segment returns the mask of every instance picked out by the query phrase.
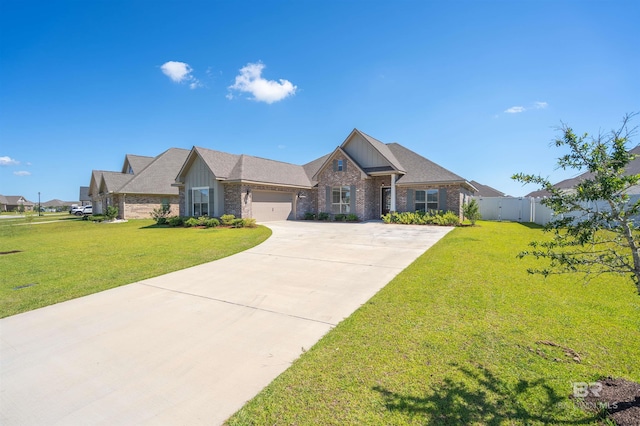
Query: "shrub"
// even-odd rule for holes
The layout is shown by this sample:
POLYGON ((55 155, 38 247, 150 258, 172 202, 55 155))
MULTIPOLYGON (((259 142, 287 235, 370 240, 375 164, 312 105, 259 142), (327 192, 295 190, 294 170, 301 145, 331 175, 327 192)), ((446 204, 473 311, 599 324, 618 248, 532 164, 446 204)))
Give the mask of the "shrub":
POLYGON ((318 212, 318 220, 324 221, 328 221, 330 218, 330 217, 329 213, 324 212, 320 212, 319 214, 318 212))
POLYGON ((417 211, 419 212, 404 212, 400 213, 396 212, 392 212, 381 216, 384 223, 411 224, 425 225, 430 224, 445 226, 454 226, 459 225, 459 217, 454 213, 449 211, 445 212, 435 211, 423 212, 417 211))
POLYGON ((179 227, 184 225, 184 218, 183 218, 179 216, 169 217, 168 222, 169 226, 174 227, 179 227))
POLYGON ((346 221, 346 215, 344 214, 338 214, 334 215, 334 221, 342 221, 342 222, 346 221))
POLYGON ((220 222, 218 219, 214 218, 209 218, 204 221, 204 226, 208 228, 220 226, 220 222))
POLYGON ((114 220, 118 215, 119 211, 117 207, 113 206, 108 206, 106 210, 105 215, 108 220, 114 220))
POLYGON ((304 220, 314 220, 316 219, 316 215, 312 212, 306 212, 304 215, 304 220))
POLYGON ((193 217, 188 219, 184 222, 184 226, 186 227, 190 227, 199 226, 199 222, 197 218, 193 218, 193 217))
POLYGON ((351 222, 357 222, 358 220, 358 216, 356 214, 352 213, 351 213, 346 216, 346 221, 351 222))
POLYGON ((101 222, 105 220, 106 216, 101 214, 97 214, 95 215, 91 215, 83 216, 83 220, 89 220, 95 222, 101 222))
POLYGON ((233 219, 231 223, 231 227, 236 228, 240 228, 244 227, 244 219, 240 218, 236 218, 238 219, 233 219))
POLYGON ((232 225, 234 220, 235 220, 235 216, 231 214, 225 214, 220 217, 220 222, 221 220, 222 225, 228 226, 232 225))
POLYGON ((472 226, 475 226, 476 221, 481 219, 481 215, 479 211, 479 205, 475 199, 471 199, 471 201, 463 206, 463 213, 464 217, 471 221, 472 226))
POLYGON ((448 210, 445 214, 439 214, 434 216, 435 221, 434 223, 438 225, 445 226, 456 226, 460 224, 459 216, 454 213, 448 210))
POLYGON ((246 218, 244 219, 243 220, 243 227, 252 228, 253 228, 257 227, 256 220, 257 219, 251 218, 246 218))

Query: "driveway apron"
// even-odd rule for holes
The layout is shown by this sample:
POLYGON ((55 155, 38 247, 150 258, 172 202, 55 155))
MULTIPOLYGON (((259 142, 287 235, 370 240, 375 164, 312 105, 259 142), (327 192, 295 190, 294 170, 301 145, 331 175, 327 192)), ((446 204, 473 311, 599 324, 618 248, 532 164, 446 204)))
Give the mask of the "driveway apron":
POLYGON ((0 425, 21 425, 220 424, 276 377, 334 326, 353 312, 452 228, 390 225, 374 222, 351 224, 290 221, 267 223, 274 233, 266 242, 249 250, 223 259, 0 320, 0 425))

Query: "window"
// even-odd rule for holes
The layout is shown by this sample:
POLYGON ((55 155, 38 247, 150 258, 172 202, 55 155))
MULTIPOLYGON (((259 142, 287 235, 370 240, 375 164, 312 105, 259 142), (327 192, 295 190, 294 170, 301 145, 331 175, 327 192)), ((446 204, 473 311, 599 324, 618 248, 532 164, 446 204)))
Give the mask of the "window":
POLYGON ((431 189, 429 190, 415 190, 415 210, 424 212, 431 210, 438 210, 438 189, 431 189))
POLYGON ((133 170, 130 164, 128 167, 128 169, 127 173, 130 174, 134 174, 133 170))
POLYGON ((206 216, 210 216, 210 205, 209 201, 210 197, 210 188, 192 188, 192 209, 194 217, 206 216))
POLYGON ((342 159, 334 159, 332 163, 333 165, 333 172, 346 172, 347 168, 347 164, 346 160, 342 159))
POLYGON ((337 214, 345 214, 350 213, 350 199, 351 195, 349 186, 343 186, 339 187, 332 187, 332 213, 337 214))

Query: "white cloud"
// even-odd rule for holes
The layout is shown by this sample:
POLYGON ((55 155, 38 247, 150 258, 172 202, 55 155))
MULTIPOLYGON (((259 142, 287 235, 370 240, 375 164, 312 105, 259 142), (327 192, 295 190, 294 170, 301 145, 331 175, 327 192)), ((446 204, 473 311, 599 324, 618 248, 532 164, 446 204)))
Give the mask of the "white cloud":
POLYGON ((30 176, 31 174, 30 172, 26 171, 17 171, 12 173, 15 175, 18 176, 30 176))
POLYGON ((173 81, 177 83, 189 83, 189 87, 192 89, 203 86, 202 85, 199 80, 192 75, 193 69, 187 63, 175 61, 168 61, 160 67, 163 73, 169 77, 173 81))
MULTIPOLYGON (((265 65, 261 63, 250 63, 240 69, 240 74, 236 76, 234 85, 227 87, 231 90, 236 90, 249 93, 253 95, 253 100, 270 104, 281 100, 296 93, 297 87, 287 80, 281 79, 277 81, 264 79, 261 75, 265 65)), ((226 97, 233 100, 233 96, 230 92, 226 97)))
POLYGON ((525 111, 526 110, 524 107, 520 106, 513 106, 504 111, 506 113, 520 113, 525 111))
POLYGON ((7 156, 4 156, 0 157, 0 166, 5 166, 16 165, 20 164, 20 162, 7 156))
POLYGON ((525 112, 525 111, 533 109, 543 109, 547 108, 548 104, 547 102, 539 101, 535 101, 532 106, 527 108, 522 106, 515 106, 511 107, 504 111, 506 113, 514 114, 519 113, 525 112))

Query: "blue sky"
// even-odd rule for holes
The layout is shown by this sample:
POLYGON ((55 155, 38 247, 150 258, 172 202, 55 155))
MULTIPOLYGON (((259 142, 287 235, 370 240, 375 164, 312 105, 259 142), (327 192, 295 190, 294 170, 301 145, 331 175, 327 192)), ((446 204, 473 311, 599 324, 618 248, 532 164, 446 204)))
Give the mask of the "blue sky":
POLYGON ((78 200, 79 186, 88 186, 92 169, 120 171, 126 153, 155 156, 169 148, 197 146, 303 164, 334 150, 355 127, 384 142, 398 142, 460 175, 517 196, 534 190, 509 179, 516 172, 538 173, 557 181, 576 174, 555 169, 555 160, 562 152, 550 145, 563 121, 579 132, 599 133, 618 126, 624 114, 640 110, 640 2, 634 1, 223 1, 49 1, 43 2, 0 0, 0 194, 47 199, 78 200))

